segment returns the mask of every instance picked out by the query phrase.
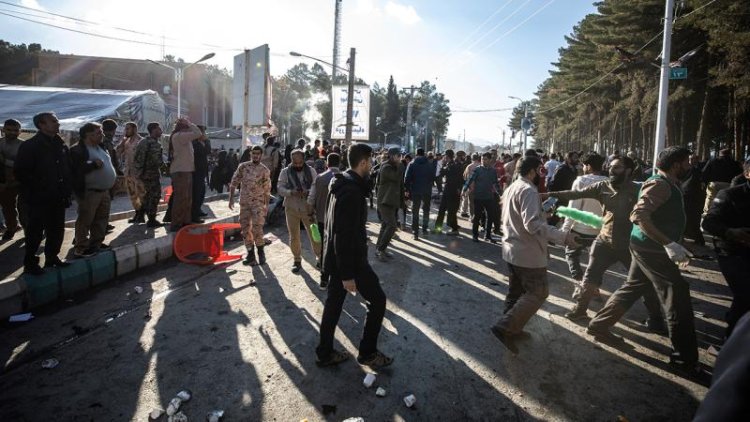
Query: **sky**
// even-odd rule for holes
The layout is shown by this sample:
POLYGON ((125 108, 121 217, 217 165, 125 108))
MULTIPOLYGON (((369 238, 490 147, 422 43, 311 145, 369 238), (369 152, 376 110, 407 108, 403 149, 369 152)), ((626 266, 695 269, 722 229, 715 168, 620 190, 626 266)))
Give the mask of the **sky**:
MULTIPOLYGON (((448 137, 472 142, 477 145, 500 142, 505 129, 507 140, 511 133, 507 126, 511 112, 467 113, 460 110, 510 109, 519 103, 508 96, 530 100, 558 57, 558 49, 565 45, 564 38, 585 15, 594 12, 593 0, 343 0, 343 20, 341 38, 341 62, 345 63, 350 47, 357 48, 356 75, 370 84, 385 86, 391 74, 399 88, 429 80, 448 98, 452 109, 448 137)), ((212 51, 217 55, 208 62, 232 70, 232 57, 244 49, 269 43, 271 73, 277 76, 304 59, 288 56, 291 50, 332 62, 334 10, 334 0, 265 0, 161 1, 131 0, 127 2, 102 0, 6 0, 0 2, 0 38, 13 43, 41 43, 43 47, 63 53, 159 60, 162 56, 162 43, 166 53, 192 62, 212 51), (7 13, 50 24, 127 40, 131 42, 95 37, 9 17, 7 13), (10 4, 21 5, 87 21, 81 22, 15 7, 10 4)))

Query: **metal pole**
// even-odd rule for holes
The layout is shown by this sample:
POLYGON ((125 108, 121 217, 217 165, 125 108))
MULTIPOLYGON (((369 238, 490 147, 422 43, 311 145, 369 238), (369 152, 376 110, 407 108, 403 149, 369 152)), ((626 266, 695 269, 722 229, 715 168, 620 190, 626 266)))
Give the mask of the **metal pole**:
POLYGON ((348 145, 350 145, 352 140, 353 118, 354 85, 355 81, 355 63, 356 49, 351 47, 350 52, 349 66, 350 64, 349 74, 347 106, 346 126, 345 139, 348 145))
POLYGON ((406 141, 405 139, 407 149, 411 149, 411 131, 413 102, 412 101, 412 93, 410 93, 408 98, 407 105, 407 120, 405 129, 406 141))
POLYGON ((341 22, 341 4, 342 0, 335 0, 335 11, 334 34, 333 59, 332 77, 332 81, 334 85, 336 83, 338 70, 337 68, 339 64, 339 58, 340 38, 341 32, 340 28, 341 22))
POLYGON ((245 50, 244 53, 244 84, 243 107, 243 114, 241 140, 241 144, 240 148, 244 150, 246 134, 249 126, 247 121, 249 105, 249 89, 250 67, 250 50, 245 50))
POLYGON ((653 162, 654 166, 654 174, 656 174, 656 163, 659 152, 665 148, 667 121, 667 114, 669 86, 671 47, 671 37, 673 21, 673 16, 674 0, 666 0, 664 23, 664 28, 661 69, 660 86, 658 105, 658 110, 653 162))
MULTIPOLYGON (((523 153, 528 149, 527 142, 527 131, 524 127, 523 130, 523 151, 520 152, 523 153)), ((528 120, 528 105, 525 101, 524 103, 524 118, 527 122, 528 120)))
POLYGON ((181 92, 182 72, 182 68, 176 68, 175 71, 176 75, 178 96, 177 101, 177 118, 181 118, 181 92))

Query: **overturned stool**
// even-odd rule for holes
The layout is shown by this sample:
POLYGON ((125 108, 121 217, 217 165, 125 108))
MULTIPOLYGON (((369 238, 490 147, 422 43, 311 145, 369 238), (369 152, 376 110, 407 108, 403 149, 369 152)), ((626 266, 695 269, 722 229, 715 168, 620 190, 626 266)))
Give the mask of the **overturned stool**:
POLYGON ((234 223, 226 223, 224 224, 214 224, 192 225, 186 226, 178 231, 175 238, 173 247, 175 256, 182 262, 190 264, 203 265, 207 265, 237 260, 241 259, 243 255, 231 255, 224 251, 224 231, 229 230, 240 229, 240 224, 234 223))

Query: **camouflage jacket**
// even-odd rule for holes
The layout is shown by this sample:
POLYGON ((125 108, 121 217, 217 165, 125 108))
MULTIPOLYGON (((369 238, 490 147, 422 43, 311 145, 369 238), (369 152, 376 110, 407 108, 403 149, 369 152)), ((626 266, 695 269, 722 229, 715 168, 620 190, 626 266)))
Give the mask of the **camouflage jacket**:
POLYGON ((135 152, 135 156, 133 160, 134 172, 133 176, 144 178, 158 178, 160 174, 160 169, 163 163, 162 148, 158 140, 150 137, 146 137, 137 145, 135 152))
POLYGON ((239 202, 242 205, 265 206, 269 199, 271 188, 270 170, 263 163, 253 164, 251 160, 240 164, 234 174, 230 184, 230 189, 241 186, 239 202))

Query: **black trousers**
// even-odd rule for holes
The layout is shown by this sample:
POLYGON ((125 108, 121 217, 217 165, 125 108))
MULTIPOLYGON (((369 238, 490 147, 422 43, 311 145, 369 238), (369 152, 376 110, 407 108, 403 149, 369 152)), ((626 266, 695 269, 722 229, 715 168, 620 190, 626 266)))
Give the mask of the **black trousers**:
MULTIPOLYGON (((359 355, 365 357, 377 352, 377 342, 385 312, 386 296, 380 285, 378 277, 368 263, 354 278, 358 293, 367 301, 367 312, 362 339, 359 345, 359 355)), ((328 289, 328 296, 326 300, 320 326, 320 342, 316 350, 318 357, 325 360, 333 350, 333 345, 335 330, 341 314, 344 302, 348 293, 344 288, 341 278, 337 275, 332 275, 328 289)))
POLYGON ((693 198, 685 197, 684 200, 686 220, 686 224, 684 237, 692 240, 698 244, 703 245, 705 242, 700 226, 704 202, 704 198, 693 198))
POLYGON ((24 264, 25 268, 31 265, 39 264, 36 254, 43 238, 46 237, 45 244, 44 253, 47 260, 57 258, 60 252, 64 236, 65 212, 65 207, 61 205, 56 206, 48 205, 32 205, 28 207, 28 224, 26 228, 25 235, 26 242, 24 264))
POLYGON ((437 228, 442 227, 446 212, 447 212, 447 225, 454 230, 458 230, 458 223, 457 214, 460 207, 460 190, 449 190, 445 189, 441 198, 439 210, 435 226, 437 228))
POLYGON ((721 252, 718 255, 718 263, 722 273, 733 295, 733 299, 729 309, 726 315, 726 321, 728 325, 726 333, 727 337, 731 334, 735 326, 741 317, 750 311, 750 250, 746 250, 729 255, 721 252))
POLYGON ((486 222, 485 225, 485 238, 491 238, 491 224, 486 223, 494 221, 495 217, 495 206, 493 205, 494 199, 477 199, 475 196, 474 203, 474 215, 472 221, 472 233, 475 238, 479 236, 479 228, 480 222, 484 217, 486 222))
POLYGON ((677 265, 673 263, 665 252, 647 252, 631 249, 632 261, 627 281, 611 296, 605 305, 596 315, 588 327, 597 331, 606 331, 616 323, 638 299, 646 293, 651 284, 655 290, 665 312, 670 339, 679 359, 688 364, 698 363, 698 354, 693 311, 690 294, 690 288, 688 282, 683 278, 677 265))
POLYGON ((415 234, 419 232, 419 213, 421 208, 423 216, 422 223, 422 229, 427 230, 429 223, 431 196, 430 194, 418 195, 420 194, 411 194, 412 206, 412 229, 415 234))
POLYGON ((201 207, 204 203, 206 191, 206 173, 193 172, 192 195, 192 199, 191 214, 193 221, 199 220, 201 217, 201 207))

